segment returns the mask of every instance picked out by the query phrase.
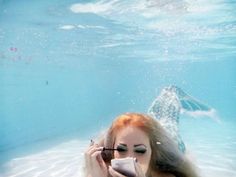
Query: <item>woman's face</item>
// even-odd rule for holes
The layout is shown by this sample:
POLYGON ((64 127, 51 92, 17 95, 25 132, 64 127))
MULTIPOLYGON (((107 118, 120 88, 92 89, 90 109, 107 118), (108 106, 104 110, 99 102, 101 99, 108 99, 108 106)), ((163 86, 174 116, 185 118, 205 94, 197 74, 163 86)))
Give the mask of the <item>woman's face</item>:
POLYGON ((118 131, 115 141, 114 148, 119 149, 121 149, 119 151, 115 151, 114 153, 114 157, 117 158, 133 157, 137 159, 142 168, 143 172, 146 173, 148 169, 151 157, 151 150, 152 152, 150 145, 149 138, 146 133, 141 130, 138 128, 130 126, 128 126, 118 131))

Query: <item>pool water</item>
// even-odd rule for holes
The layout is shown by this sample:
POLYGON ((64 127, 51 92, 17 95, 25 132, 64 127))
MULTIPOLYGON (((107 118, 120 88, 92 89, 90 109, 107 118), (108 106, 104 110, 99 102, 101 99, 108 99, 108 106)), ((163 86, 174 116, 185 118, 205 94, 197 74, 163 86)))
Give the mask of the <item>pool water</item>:
POLYGON ((83 160, 83 153, 87 147, 91 138, 94 138, 107 127, 116 116, 125 112, 146 112, 154 99, 158 96, 162 88, 171 85, 176 85, 198 100, 215 110, 218 122, 206 115, 194 114, 190 116, 183 113, 180 118, 180 132, 187 147, 187 151, 203 177, 218 177, 225 176, 236 177, 236 129, 236 110, 236 17, 235 12, 236 2, 232 0, 170 0, 166 1, 142 0, 131 0, 127 1, 115 0, 70 0, 32 1, 0 0, 0 177, 65 177, 82 176, 83 160))

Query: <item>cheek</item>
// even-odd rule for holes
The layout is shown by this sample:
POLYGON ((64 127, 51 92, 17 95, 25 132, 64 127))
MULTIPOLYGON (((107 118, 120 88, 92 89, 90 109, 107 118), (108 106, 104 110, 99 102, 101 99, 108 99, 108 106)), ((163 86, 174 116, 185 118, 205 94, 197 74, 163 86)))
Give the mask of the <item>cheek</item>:
POLYGON ((123 158, 127 157, 126 153, 124 153, 114 152, 114 158, 123 158))
POLYGON ((114 158, 119 158, 119 153, 115 152, 114 153, 114 158))
POLYGON ((140 164, 149 164, 150 158, 148 155, 140 155, 142 156, 138 155, 136 156, 135 156, 140 164))
POLYGON ((152 154, 146 154, 142 156, 138 156, 136 157, 139 163, 142 168, 142 170, 146 173, 148 169, 150 163, 151 155, 152 154))

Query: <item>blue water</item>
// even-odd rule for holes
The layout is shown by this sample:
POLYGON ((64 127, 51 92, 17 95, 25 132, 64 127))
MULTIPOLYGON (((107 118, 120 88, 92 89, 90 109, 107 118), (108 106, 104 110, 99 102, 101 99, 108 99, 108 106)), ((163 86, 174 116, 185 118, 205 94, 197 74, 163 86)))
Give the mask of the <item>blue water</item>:
POLYGON ((173 84, 181 88, 189 94, 216 110, 221 122, 217 122, 205 116, 194 118, 182 114, 180 122, 181 133, 185 142, 204 177, 236 176, 234 171, 236 162, 236 110, 236 17, 235 12, 236 2, 227 0, 191 0, 153 1, 137 0, 123 1, 119 0, 77 1, 71 0, 31 1, 1 0, 0 5, 0 157, 1 166, 0 176, 8 177, 57 176, 81 176, 81 172, 77 166, 81 167, 81 151, 85 150, 88 140, 108 126, 114 117, 124 112, 146 112, 154 99, 160 92, 163 87, 173 84), (57 162, 49 169, 40 164, 48 165, 52 162, 57 162), (76 157, 71 161, 65 161, 69 157, 76 157), (32 163, 40 159, 40 163, 32 163))

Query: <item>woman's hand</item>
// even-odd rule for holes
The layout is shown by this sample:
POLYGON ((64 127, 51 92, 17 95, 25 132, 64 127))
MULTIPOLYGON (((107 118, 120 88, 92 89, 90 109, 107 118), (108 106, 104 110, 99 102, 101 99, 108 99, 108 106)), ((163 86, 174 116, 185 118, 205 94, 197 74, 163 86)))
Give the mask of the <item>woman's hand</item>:
MULTIPOLYGON (((138 162, 135 162, 135 166, 136 174, 134 177, 145 177, 145 174, 143 172, 141 167, 138 162)), ((110 166, 109 165, 109 169, 108 169, 111 176, 114 177, 127 177, 123 175, 115 170, 110 166)))
POLYGON ((95 144, 96 145, 91 145, 85 154, 86 168, 86 172, 88 177, 107 177, 108 175, 108 170, 106 165, 102 158, 101 154, 103 147, 99 147, 99 146, 95 144))

